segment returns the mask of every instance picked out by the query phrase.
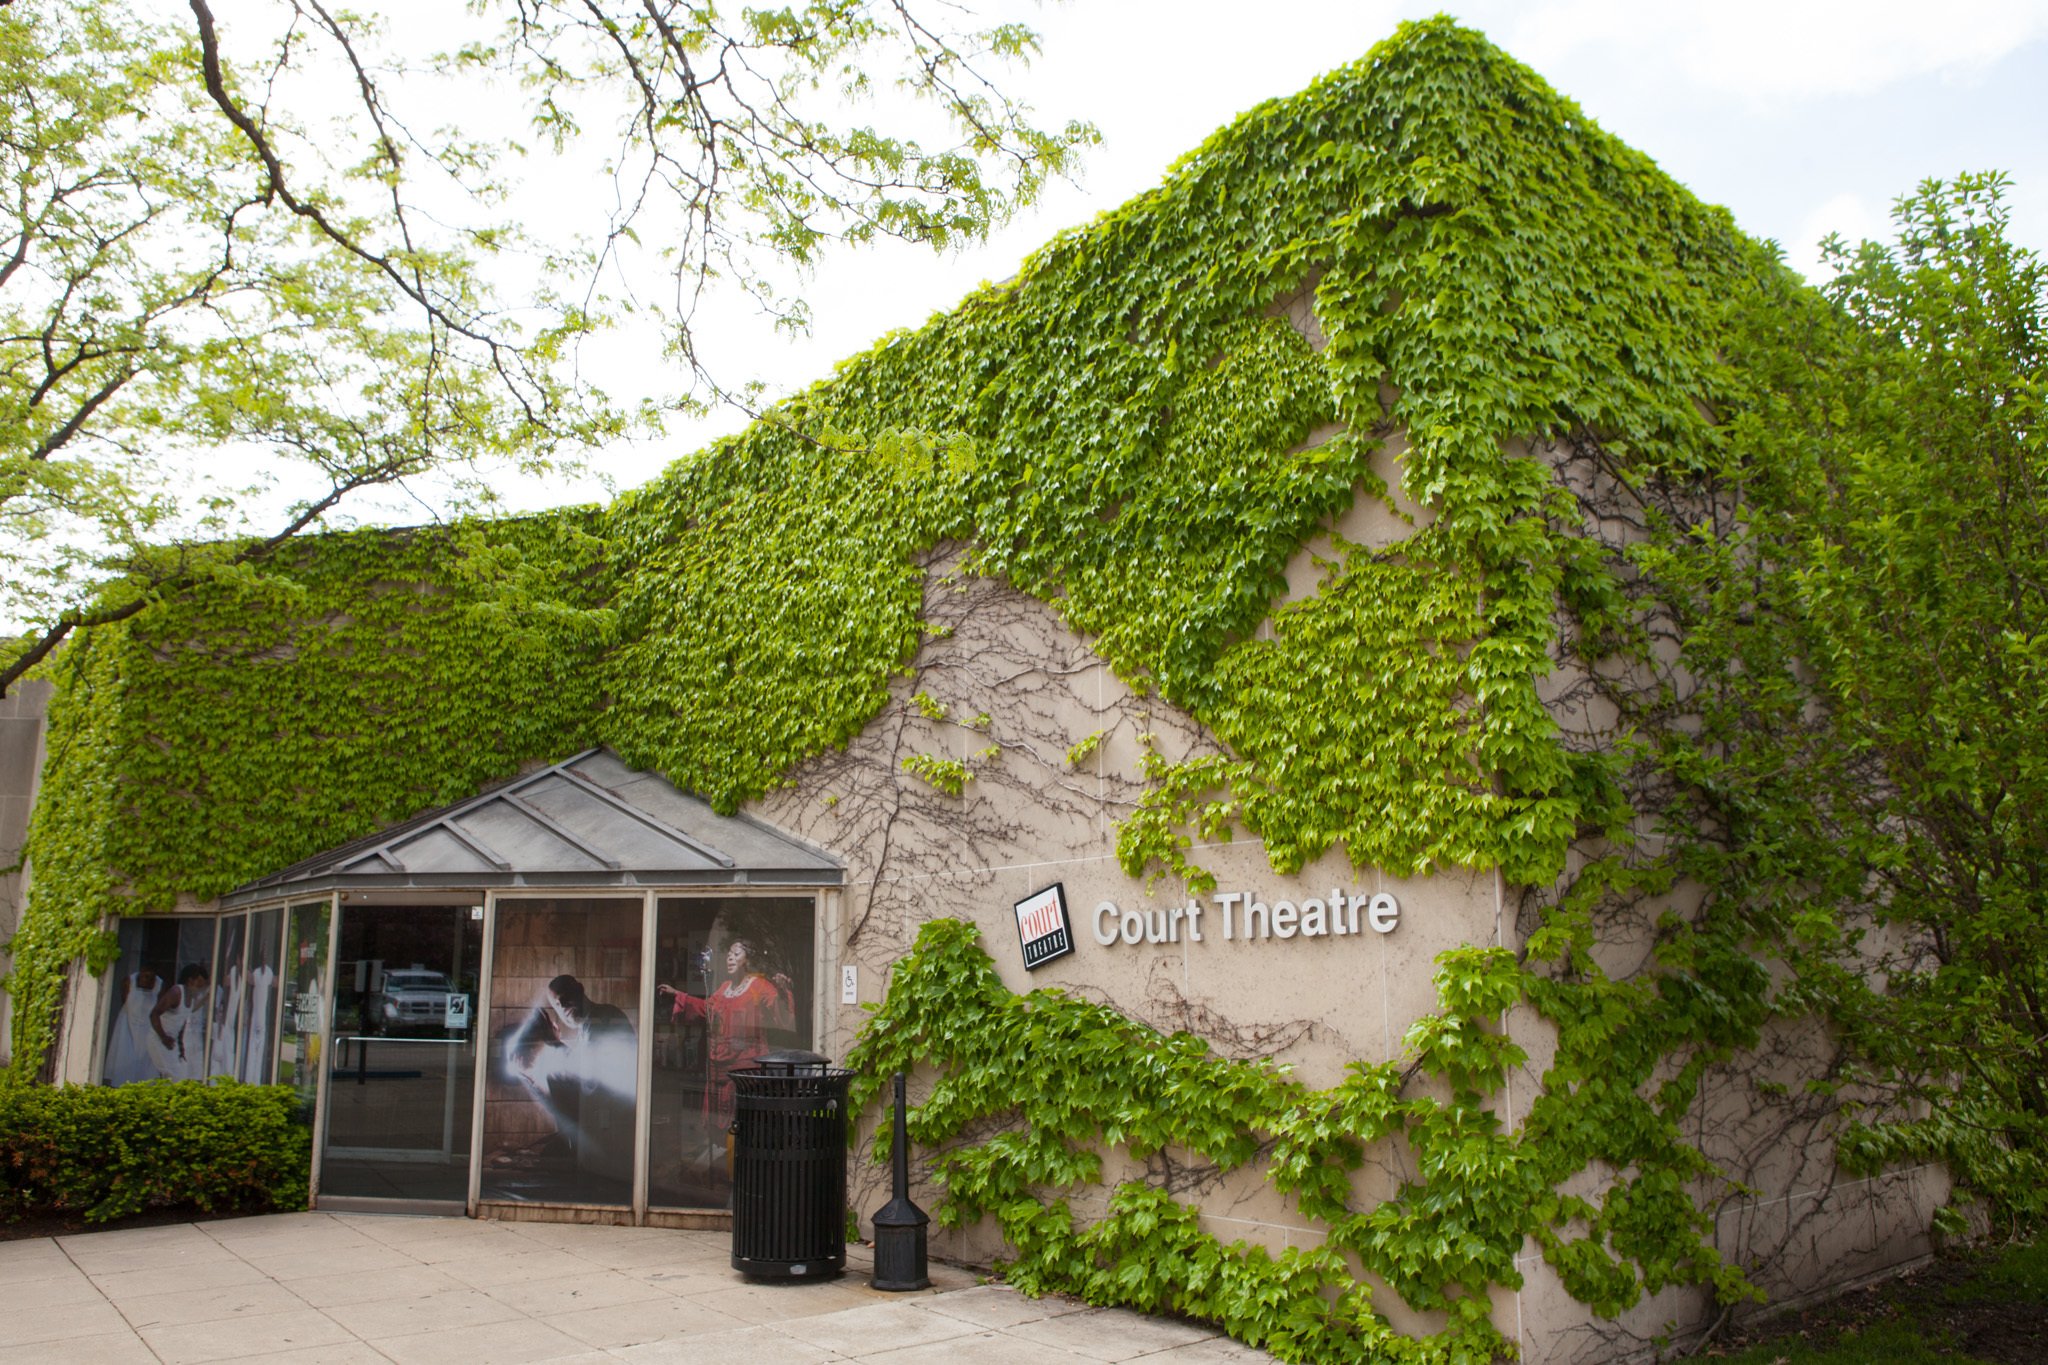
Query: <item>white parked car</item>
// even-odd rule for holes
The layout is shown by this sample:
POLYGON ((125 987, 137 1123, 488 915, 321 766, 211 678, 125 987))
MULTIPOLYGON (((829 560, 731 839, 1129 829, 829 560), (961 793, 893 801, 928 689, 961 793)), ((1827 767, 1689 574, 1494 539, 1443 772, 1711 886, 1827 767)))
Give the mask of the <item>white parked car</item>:
POLYGON ((370 1018, 379 1032, 416 1028, 466 1028, 468 1023, 468 996, 450 990, 450 985, 444 973, 418 968, 385 971, 380 988, 369 1003, 370 1018))

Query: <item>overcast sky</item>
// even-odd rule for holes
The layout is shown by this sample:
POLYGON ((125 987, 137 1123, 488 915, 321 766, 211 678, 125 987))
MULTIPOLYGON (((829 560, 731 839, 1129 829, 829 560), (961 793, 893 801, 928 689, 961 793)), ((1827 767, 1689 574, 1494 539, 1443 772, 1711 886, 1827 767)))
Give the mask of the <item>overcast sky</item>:
MULTIPOLYGON (((1993 167, 2011 173, 2016 237, 2040 250, 2048 241, 2048 0, 1948 0, 1943 4, 1864 0, 1716 0, 1712 3, 1588 0, 1474 2, 1449 7, 1701 197, 1728 207, 1746 232, 1780 241, 1794 265, 1811 271, 1822 235, 1882 236, 1892 200, 1924 178, 1993 167)), ((805 385, 891 328, 917 325, 983 280, 1003 278, 1052 233, 1112 208, 1161 179, 1167 165, 1247 107, 1298 90, 1321 72, 1361 56, 1405 18, 1428 16, 1444 6, 1357 0, 1262 0, 1258 4, 1147 0, 1068 0, 1025 12, 1044 35, 1044 55, 1010 82, 1049 122, 1086 117, 1103 130, 1078 186, 1061 186, 985 246, 950 256, 898 246, 841 254, 807 287, 816 322, 808 340, 780 339, 735 310, 713 314, 706 348, 726 382, 762 378, 779 394, 805 385)), ((605 461, 616 485, 630 486, 742 420, 730 413, 674 428, 665 442, 615 450, 605 461)), ((611 381, 628 390, 664 381, 647 340, 625 336, 593 358, 611 381)), ((602 490, 553 484, 515 489, 515 504, 540 507, 602 490)))

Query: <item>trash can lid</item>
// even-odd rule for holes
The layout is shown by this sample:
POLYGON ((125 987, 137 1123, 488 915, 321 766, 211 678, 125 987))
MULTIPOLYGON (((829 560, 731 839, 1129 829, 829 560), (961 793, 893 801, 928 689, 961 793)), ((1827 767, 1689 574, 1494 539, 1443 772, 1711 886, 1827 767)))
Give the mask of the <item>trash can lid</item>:
POLYGON ((773 1051, 753 1059, 753 1066, 765 1068, 804 1069, 824 1069, 829 1067, 831 1059, 821 1054, 798 1049, 773 1051))

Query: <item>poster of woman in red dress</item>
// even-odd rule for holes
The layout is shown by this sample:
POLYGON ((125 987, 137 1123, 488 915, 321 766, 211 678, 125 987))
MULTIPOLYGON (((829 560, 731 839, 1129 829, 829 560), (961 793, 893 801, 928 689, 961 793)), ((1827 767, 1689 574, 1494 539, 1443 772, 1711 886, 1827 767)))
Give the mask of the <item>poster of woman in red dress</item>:
POLYGON ((656 1208, 699 1209, 727 1207, 731 1195, 727 1145, 735 1104, 731 1072, 777 1050, 810 1048, 813 1039, 815 898, 809 896, 663 896, 657 905, 657 940, 653 957, 658 991, 653 1018, 649 1201, 656 1208))
POLYGON ((791 978, 779 972, 770 978, 754 968, 760 951, 745 938, 734 938, 725 953, 725 981, 702 998, 663 983, 656 988, 664 1001, 671 1002, 674 1021, 704 1024, 706 1032, 706 1058, 710 1072, 704 1100, 708 1132, 721 1133, 730 1125, 733 1109, 732 1069, 776 1049, 769 1032, 783 1035, 793 1028, 795 1011, 791 978))

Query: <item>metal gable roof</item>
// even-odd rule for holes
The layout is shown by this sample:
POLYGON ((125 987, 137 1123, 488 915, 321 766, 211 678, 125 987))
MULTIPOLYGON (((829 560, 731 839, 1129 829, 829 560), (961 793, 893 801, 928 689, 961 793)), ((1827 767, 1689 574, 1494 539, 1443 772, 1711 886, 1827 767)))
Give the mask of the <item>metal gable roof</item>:
POLYGON ((838 859, 748 816, 719 816, 703 799, 679 788, 658 774, 629 768, 611 752, 599 747, 307 859, 233 889, 222 898, 223 906, 332 889, 426 889, 667 885, 839 885, 844 871, 838 859))

